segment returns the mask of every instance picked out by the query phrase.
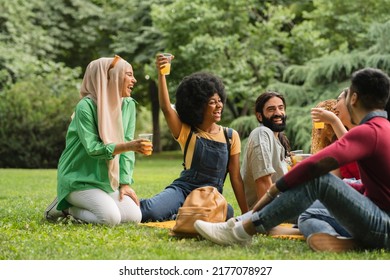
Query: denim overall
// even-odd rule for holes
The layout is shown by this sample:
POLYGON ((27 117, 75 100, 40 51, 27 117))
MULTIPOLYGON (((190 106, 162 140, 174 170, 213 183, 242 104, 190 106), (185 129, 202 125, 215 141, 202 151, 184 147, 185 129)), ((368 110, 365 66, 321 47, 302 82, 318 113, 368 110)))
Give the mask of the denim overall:
MULTIPOLYGON (((196 140, 193 157, 190 169, 184 169, 181 173, 179 178, 175 180, 160 193, 149 199, 141 200, 140 204, 142 215, 142 222, 153 221, 161 221, 173 219, 191 191, 199 187, 206 186, 213 186, 217 188, 220 193, 222 193, 228 160, 228 153, 227 144, 210 140, 196 136, 196 140)), ((233 217, 233 209, 229 204, 228 211, 228 217, 233 217)))

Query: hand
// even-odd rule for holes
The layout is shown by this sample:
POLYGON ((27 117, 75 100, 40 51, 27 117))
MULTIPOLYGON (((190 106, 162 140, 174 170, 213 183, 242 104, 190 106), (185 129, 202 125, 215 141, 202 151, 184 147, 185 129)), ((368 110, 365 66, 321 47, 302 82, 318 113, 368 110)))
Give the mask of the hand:
POLYGON ((119 201, 122 201, 124 195, 129 196, 139 207, 140 203, 139 200, 135 192, 130 186, 130 185, 125 184, 121 184, 119 190, 119 201))
MULTIPOLYGON (((156 57, 156 67, 158 71, 159 74, 161 74, 161 71, 160 71, 164 66, 167 62, 168 64, 168 58, 166 57, 162 54, 158 54, 156 57)), ((171 62, 174 58, 174 57, 172 54, 171 58, 171 62)))
POLYGON ((153 144, 147 139, 138 139, 134 140, 127 143, 130 145, 130 150, 132 151, 146 155, 150 155, 150 152, 153 151, 153 144))
POLYGON ((311 111, 311 116, 313 121, 316 122, 322 122, 326 123, 331 124, 338 118, 333 112, 326 110, 322 108, 312 108, 311 111))

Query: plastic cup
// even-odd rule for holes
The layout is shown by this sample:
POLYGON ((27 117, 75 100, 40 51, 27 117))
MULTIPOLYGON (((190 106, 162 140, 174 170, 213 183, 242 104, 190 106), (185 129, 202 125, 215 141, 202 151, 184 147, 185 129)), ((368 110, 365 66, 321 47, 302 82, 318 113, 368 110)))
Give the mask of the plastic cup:
MULTIPOLYGON (((139 134, 139 138, 142 139, 148 140, 144 142, 142 142, 142 144, 150 146, 149 145, 151 144, 148 144, 153 142, 153 134, 151 133, 141 133, 143 134, 139 134)), ((149 150, 144 154, 148 156, 152 154, 152 149, 149 150)))
POLYGON ((311 156, 311 154, 305 154, 301 153, 303 154, 296 154, 291 156, 292 166, 293 167, 297 164, 304 160, 305 159, 311 156))
POLYGON ((168 59, 168 63, 164 64, 164 66, 160 71, 162 75, 169 75, 170 73, 171 66, 171 62, 172 54, 168 53, 163 53, 164 56, 168 59))
POLYGON ((314 128, 317 129, 324 129, 325 123, 323 122, 314 122, 314 128))
POLYGON ((295 150, 291 151, 292 156, 293 155, 298 154, 303 154, 303 150, 295 150))

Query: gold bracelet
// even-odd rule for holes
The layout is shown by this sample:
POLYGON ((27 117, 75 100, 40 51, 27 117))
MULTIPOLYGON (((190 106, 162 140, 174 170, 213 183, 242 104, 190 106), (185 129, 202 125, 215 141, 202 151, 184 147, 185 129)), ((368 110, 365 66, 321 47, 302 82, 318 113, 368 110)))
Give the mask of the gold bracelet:
POLYGON ((266 195, 272 200, 274 200, 275 199, 274 195, 273 197, 268 189, 266 192, 266 195))

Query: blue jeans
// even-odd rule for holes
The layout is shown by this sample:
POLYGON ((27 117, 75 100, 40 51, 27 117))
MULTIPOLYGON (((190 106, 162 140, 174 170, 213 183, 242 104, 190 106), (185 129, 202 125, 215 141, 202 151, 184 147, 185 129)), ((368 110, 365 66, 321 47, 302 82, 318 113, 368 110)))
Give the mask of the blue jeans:
MULTIPOLYGON (((191 191, 202 186, 211 186, 216 187, 221 194, 222 194, 229 154, 228 156, 227 144, 199 137, 196 137, 196 142, 192 161, 190 169, 186 169, 181 172, 180 177, 175 180, 167 187, 163 191, 149 199, 142 199, 140 202, 140 207, 142 214, 142 222, 155 221, 161 221, 174 219, 178 211, 191 191)), ((234 213, 232 206, 229 204, 228 209, 227 218, 233 217, 234 213)))
MULTIPOLYGON (((141 209, 143 212, 142 218, 142 222, 172 220, 176 219, 176 215, 179 209, 182 205, 192 189, 181 186, 175 186, 171 185, 158 194, 151 198, 147 199, 141 200, 141 209)), ((228 219, 234 216, 234 211, 232 206, 228 203, 227 219, 228 219)))
POLYGON ((313 233, 319 233, 317 232, 326 233, 335 236, 351 237, 350 233, 341 226, 321 202, 317 200, 305 211, 299 216, 298 221, 298 227, 300 231, 306 238, 313 233))
POLYGON ((307 182, 288 190, 281 194, 274 200, 259 211, 253 213, 251 219, 258 233, 265 233, 272 228, 289 218, 291 218, 302 213, 317 200, 321 202, 338 223, 341 226, 357 241, 363 246, 371 248, 383 248, 390 249, 390 214, 382 210, 368 198, 364 196, 337 177, 331 174, 327 174, 307 182))

